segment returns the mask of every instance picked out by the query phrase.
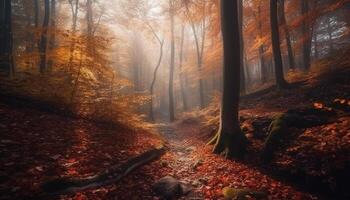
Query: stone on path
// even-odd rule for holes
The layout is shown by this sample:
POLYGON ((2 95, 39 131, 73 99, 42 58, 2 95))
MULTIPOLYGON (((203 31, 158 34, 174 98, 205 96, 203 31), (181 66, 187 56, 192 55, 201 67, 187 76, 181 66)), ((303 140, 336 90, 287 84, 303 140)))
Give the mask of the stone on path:
POLYGON ((167 176, 160 179, 153 185, 153 189, 157 196, 158 196, 166 200, 172 200, 177 199, 184 195, 188 194, 191 190, 191 188, 173 177, 169 176, 167 176))

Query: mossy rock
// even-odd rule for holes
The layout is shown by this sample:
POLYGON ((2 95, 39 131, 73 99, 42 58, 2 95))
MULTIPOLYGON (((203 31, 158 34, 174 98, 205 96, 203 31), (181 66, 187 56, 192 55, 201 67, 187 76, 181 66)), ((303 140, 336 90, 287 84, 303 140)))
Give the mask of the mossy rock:
POLYGON ((237 189, 228 187, 224 187, 222 191, 225 200, 244 200, 248 199, 248 196, 252 197, 256 199, 262 199, 267 197, 267 192, 263 191, 259 191, 251 189, 245 188, 241 189, 237 189))
POLYGON ((293 120, 296 116, 288 114, 279 114, 281 115, 277 115, 271 123, 269 127, 269 132, 268 136, 265 141, 262 157, 264 161, 268 161, 272 160, 274 152, 280 147, 281 147, 283 140, 287 137, 289 130, 289 125, 291 120, 293 120))

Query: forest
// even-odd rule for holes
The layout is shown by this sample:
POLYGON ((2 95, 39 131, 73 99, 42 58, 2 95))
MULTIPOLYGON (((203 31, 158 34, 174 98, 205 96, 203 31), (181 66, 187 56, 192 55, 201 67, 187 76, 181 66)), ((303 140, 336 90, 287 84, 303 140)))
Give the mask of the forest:
POLYGON ((0 200, 110 200, 114 199, 137 200, 173 200, 177 199, 200 200, 350 200, 350 51, 350 0, 87 0, 0 0, 0 200))

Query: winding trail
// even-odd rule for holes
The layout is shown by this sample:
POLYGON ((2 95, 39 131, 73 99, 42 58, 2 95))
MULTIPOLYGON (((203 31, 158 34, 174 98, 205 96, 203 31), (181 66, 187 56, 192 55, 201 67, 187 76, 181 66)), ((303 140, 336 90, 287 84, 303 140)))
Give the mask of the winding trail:
POLYGON ((167 161, 167 165, 172 169, 170 175, 177 178, 191 189, 191 192, 183 197, 181 199, 200 200, 204 198, 201 192, 204 185, 198 180, 196 178, 196 168, 200 161, 194 154, 197 149, 198 148, 191 143, 192 142, 182 137, 177 133, 177 129, 174 125, 168 124, 161 124, 157 127, 161 136, 165 139, 168 150, 168 154, 171 154, 172 160, 167 161))
POLYGON ((167 175, 171 176, 188 185, 192 188, 191 193, 181 198, 182 199, 196 200, 207 199, 223 199, 222 190, 225 187, 230 187, 238 189, 250 189, 256 191, 266 191, 268 194, 268 199, 319 199, 313 195, 300 191, 289 183, 275 179, 254 167, 243 163, 225 159, 219 155, 212 154, 212 146, 206 146, 207 137, 201 133, 200 124, 192 123, 177 123, 175 124, 162 124, 157 126, 159 132, 166 142, 169 151, 162 158, 160 162, 164 163, 169 170, 167 175))

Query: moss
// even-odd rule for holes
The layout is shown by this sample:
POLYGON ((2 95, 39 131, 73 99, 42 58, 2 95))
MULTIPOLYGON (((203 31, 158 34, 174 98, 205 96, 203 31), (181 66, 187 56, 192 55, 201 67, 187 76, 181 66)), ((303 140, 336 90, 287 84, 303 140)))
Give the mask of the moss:
POLYGON ((222 190, 223 196, 224 194, 224 199, 231 200, 231 199, 244 200, 248 199, 247 196, 254 197, 252 198, 259 199, 266 198, 267 194, 267 192, 262 191, 258 191, 250 189, 238 189, 227 187, 226 187, 222 190))
POLYGON ((282 145, 282 142, 285 137, 287 132, 288 132, 288 124, 289 118, 288 114, 283 114, 276 116, 274 120, 271 123, 269 129, 269 134, 265 141, 262 158, 264 161, 268 161, 272 160, 274 152, 282 145))

